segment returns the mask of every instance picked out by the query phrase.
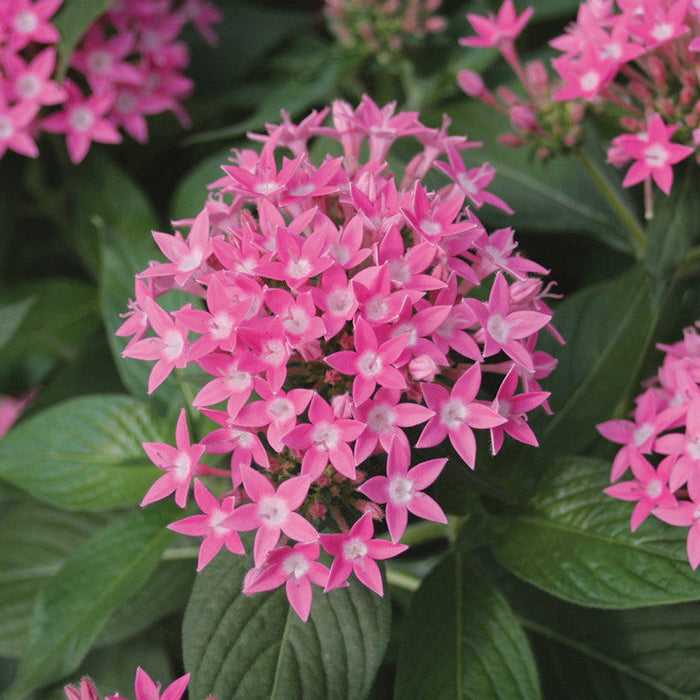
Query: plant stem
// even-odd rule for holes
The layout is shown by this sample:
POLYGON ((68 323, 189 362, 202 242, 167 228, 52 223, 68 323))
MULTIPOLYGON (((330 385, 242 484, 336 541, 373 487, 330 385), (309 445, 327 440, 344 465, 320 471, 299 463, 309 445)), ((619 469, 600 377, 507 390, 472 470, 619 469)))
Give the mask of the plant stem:
POLYGON ((630 244, 637 259, 641 260, 646 252, 647 240, 643 229, 637 219, 624 202, 620 200, 600 169, 581 148, 575 150, 584 167, 599 190, 627 231, 630 244))
POLYGON ((414 592, 419 588, 422 580, 417 577, 395 569, 387 565, 386 574, 387 583, 407 591, 414 592))
POLYGON ((168 561, 186 559, 197 559, 199 552, 199 547, 173 547, 165 550, 162 555, 161 559, 164 561, 168 561))

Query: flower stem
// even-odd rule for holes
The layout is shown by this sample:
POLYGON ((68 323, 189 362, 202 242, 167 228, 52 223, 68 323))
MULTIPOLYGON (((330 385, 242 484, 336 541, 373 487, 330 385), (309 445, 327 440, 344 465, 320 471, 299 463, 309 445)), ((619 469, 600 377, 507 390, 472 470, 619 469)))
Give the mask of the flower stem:
POLYGON ((194 546, 192 547, 174 547, 166 549, 160 558, 164 561, 168 561, 186 559, 197 559, 199 552, 199 547, 194 546))
POLYGON ((386 578, 388 584, 414 593, 421 585, 421 580, 417 577, 395 569, 387 565, 386 570, 386 578))
POLYGON ((599 168, 581 148, 574 149, 584 167, 599 190, 614 212, 618 219, 624 226, 627 233, 631 247, 637 259, 642 259, 647 247, 647 240, 643 229, 634 214, 629 208, 617 195, 599 168))

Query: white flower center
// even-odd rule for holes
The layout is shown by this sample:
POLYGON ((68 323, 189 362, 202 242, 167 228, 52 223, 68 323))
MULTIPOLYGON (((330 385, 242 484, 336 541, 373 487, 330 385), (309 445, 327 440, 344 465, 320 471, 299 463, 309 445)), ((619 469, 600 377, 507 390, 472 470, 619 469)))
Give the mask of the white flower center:
POLYGON ((438 223, 431 220, 423 220, 420 224, 420 231, 429 237, 439 236, 442 232, 442 225, 438 223))
POLYGON ((233 327, 233 320, 225 311, 220 311, 212 318, 209 325, 212 337, 216 339, 221 339, 229 336, 233 327))
POLYGON ((398 505, 404 505, 410 502, 414 497, 414 484, 410 479, 404 476, 395 476, 390 482, 388 488, 388 494, 391 501, 398 505))
POLYGON ((293 404, 288 398, 279 397, 270 401, 267 405, 267 412, 274 421, 282 421, 295 415, 293 404))
POLYGON ((312 272, 313 268, 309 260, 302 258, 298 260, 290 260, 287 265, 286 270, 287 274, 293 279, 302 279, 309 276, 312 272))
POLYGON ((30 99, 36 96, 40 92, 41 82, 37 76, 32 74, 24 74, 18 79, 16 87, 18 94, 26 99, 30 99))
POLYGON ((388 405, 384 404, 380 404, 372 407, 367 416, 367 425, 372 432, 377 433, 382 433, 390 429, 395 425, 396 417, 394 410, 388 405))
POLYGON ((225 383, 226 388, 234 392, 238 392, 246 390, 252 385, 252 375, 246 371, 233 370, 226 376, 225 383))
POLYGON ((285 347, 282 341, 276 340, 264 342, 262 347, 261 356, 264 362, 272 366, 279 366, 285 361, 286 357, 285 347))
POLYGON ((184 347, 184 339, 180 332, 173 330, 168 332, 164 338, 165 345, 164 350, 165 357, 169 360, 174 360, 182 354, 184 347))
POLYGON ((687 449, 689 454, 693 460, 700 461, 700 436, 688 441, 687 449))
POLYGON ((284 522, 287 517, 289 512, 286 503, 281 499, 275 496, 269 496, 262 499, 258 505, 257 514, 258 518, 272 526, 279 526, 284 522))
POLYGON ((5 116, 0 115, 0 139, 5 140, 10 138, 15 133, 15 129, 14 124, 10 118, 5 116))
POLYGON ((137 104, 137 98, 132 92, 121 92, 118 96, 115 102, 115 110, 123 114, 127 114, 135 111, 137 104))
POLYGON ((662 145, 657 143, 658 144, 653 144, 644 150, 644 162, 651 168, 656 168, 663 167, 667 163, 669 156, 668 150, 662 145))
POLYGON ((673 32, 673 26, 668 23, 660 23, 655 25, 651 33, 652 36, 655 40, 660 42, 668 39, 672 36, 673 32))
POLYGON ((367 351, 358 359, 358 370, 360 374, 366 377, 374 377, 381 373, 383 366, 383 361, 380 355, 373 351, 367 351))
POLYGON ((580 79, 580 85, 581 89, 585 92, 596 91, 600 83, 600 75, 596 70, 592 70, 583 74, 580 79))
POLYGON ((467 415, 466 407, 462 401, 458 399, 452 399, 445 403, 441 410, 441 421, 449 428, 455 428, 462 424, 467 415))
POLYGON ((650 436, 654 434, 654 428, 653 424, 647 422, 643 424, 633 432, 633 443, 635 447, 639 447, 647 441, 650 436))
POLYGON ((368 552, 367 544, 361 539, 356 537, 351 539, 344 543, 343 548, 343 554, 346 559, 353 560, 365 557, 368 552))
POLYGON ((71 126, 75 131, 84 132, 89 130, 93 125, 95 121, 95 115, 89 108, 81 107, 76 107, 70 114, 69 121, 71 126))
POLYGON ((347 315, 353 304, 354 300, 354 296, 349 290, 343 289, 336 289, 329 293, 327 297, 327 303, 329 312, 333 315, 344 317, 347 315))
POLYGON ((487 322, 487 331, 497 343, 502 344, 507 341, 510 331, 510 324, 501 316, 497 314, 490 316, 487 322))
POLYGON ((334 425, 326 423, 316 425, 312 433, 312 441, 317 448, 328 451, 336 447, 340 440, 340 436, 338 430, 334 425))
POLYGON ((302 579, 307 573, 310 567, 308 560, 302 555, 297 553, 293 553, 285 558, 282 567, 287 576, 296 580, 302 579))
POLYGON ((112 59, 109 53, 105 51, 98 51, 100 50, 92 52, 88 57, 87 64, 89 70, 95 73, 108 73, 112 68, 112 59))
POLYGON ((648 496, 654 499, 658 498, 661 494, 663 490, 662 483, 658 479, 654 479, 649 482, 646 488, 646 492, 648 496))
POLYGON ((176 473, 181 477, 186 477, 190 468, 191 464, 191 460, 190 456, 184 453, 179 453, 174 463, 176 473))
POLYGON ((383 319, 388 313, 389 309, 388 305, 384 299, 379 297, 375 297, 366 303, 365 312, 368 319, 377 320, 383 319))
POLYGON ((290 333, 294 335, 302 335, 309 325, 309 316, 304 310, 298 307, 290 308, 286 318, 284 319, 283 324, 284 328, 290 333))
POLYGON ((35 13, 27 11, 16 14, 13 26, 16 31, 23 34, 28 34, 33 32, 37 27, 39 23, 39 19, 35 13))

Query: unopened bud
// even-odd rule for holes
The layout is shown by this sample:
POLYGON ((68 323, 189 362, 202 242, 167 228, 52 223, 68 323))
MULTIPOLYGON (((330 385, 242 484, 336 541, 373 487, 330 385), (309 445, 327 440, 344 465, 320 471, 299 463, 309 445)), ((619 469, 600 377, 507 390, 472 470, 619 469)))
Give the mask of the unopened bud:
POLYGON ((424 354, 412 359, 409 363, 409 371, 412 378, 416 381, 434 381, 438 368, 436 362, 429 356, 424 354))

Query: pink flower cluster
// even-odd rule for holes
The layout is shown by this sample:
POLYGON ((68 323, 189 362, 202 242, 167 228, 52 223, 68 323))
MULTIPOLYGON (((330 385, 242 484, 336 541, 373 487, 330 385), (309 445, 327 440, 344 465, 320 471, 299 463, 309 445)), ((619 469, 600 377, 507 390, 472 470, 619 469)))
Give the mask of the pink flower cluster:
POLYGON ((460 39, 460 44, 476 48, 495 48, 501 53, 525 89, 525 95, 520 95, 502 85, 493 93, 478 73, 470 70, 459 70, 456 81, 466 94, 481 101, 509 117, 513 132, 500 135, 499 139, 504 145, 513 146, 530 145, 539 158, 545 159, 561 148, 574 146, 580 138, 582 119, 585 113, 585 107, 578 103, 557 101, 554 97, 557 87, 550 79, 546 66, 541 60, 535 60, 522 64, 515 42, 534 13, 533 8, 528 8, 518 17, 512 0, 505 0, 497 14, 490 13, 486 17, 471 13, 466 17, 478 35, 460 39))
POLYGON ((698 52, 700 48, 700 5, 683 0, 619 0, 617 12, 612 1, 591 0, 580 5, 577 20, 568 29, 566 34, 552 41, 551 45, 565 53, 551 62, 565 83, 554 97, 563 100, 582 98, 589 102, 607 102, 624 111, 620 123, 624 133, 614 138, 608 153, 609 161, 620 168, 632 162, 623 182, 623 186, 631 186, 650 178, 668 195, 674 178, 672 166, 694 153, 700 141, 700 82, 698 52), (682 143, 671 142, 672 135, 682 143))
POLYGON ((443 31, 446 25, 445 19, 435 14, 441 5, 443 0, 352 0, 326 0, 324 10, 331 29, 343 45, 368 51, 378 57, 380 61, 387 61, 402 49, 407 39, 443 31))
POLYGON ((207 0, 194 0, 145 3, 138 0, 122 0, 91 26, 70 59, 68 77, 59 81, 56 69, 59 32, 51 21, 63 0, 0 0, 0 158, 9 149, 34 158, 39 152, 36 139, 42 130, 65 135, 69 155, 74 164, 83 160, 93 142, 114 144, 122 140, 120 128, 142 143, 148 139, 145 116, 172 110, 184 124, 188 121, 180 101, 191 93, 192 83, 182 73, 189 63, 187 46, 177 39, 186 23, 192 22, 211 43, 216 40, 210 25, 221 19, 220 14, 207 0))
MULTIPOLYGON (((177 679, 161 692, 161 683, 153 681, 143 669, 139 667, 136 674, 135 683, 135 700, 180 700, 185 692, 190 679, 190 673, 177 679)), ((100 700, 99 694, 92 680, 87 677, 82 677, 79 688, 68 684, 64 689, 67 700, 100 700)), ((106 696, 104 700, 127 700, 117 692, 113 695, 106 696)), ((217 700, 211 697, 206 700, 217 700)))
POLYGON ((494 454, 507 435, 530 445, 538 444, 526 416, 549 397, 538 384, 556 365, 551 356, 535 348, 540 329, 551 328, 550 293, 540 277, 548 271, 517 253, 511 228, 488 233, 464 201, 502 203, 484 189, 495 173, 487 164, 468 169, 460 152, 478 144, 447 134, 447 118, 439 129, 423 126, 414 112, 395 113, 394 103, 381 108, 366 96, 356 110, 342 100, 294 125, 285 113, 282 125, 268 125, 261 151, 237 150, 204 208, 189 225, 189 235, 152 234, 168 262, 154 262, 136 278, 135 299, 118 334, 131 337, 123 356, 155 362, 148 381, 151 393, 175 370, 197 364, 208 378, 191 402, 213 429, 192 445, 184 409, 178 422, 175 447, 159 443, 144 447, 163 474, 144 497, 144 505, 174 493, 177 504, 186 506, 191 483, 200 513, 171 524, 174 531, 203 538, 198 567, 203 568, 223 547, 243 554, 239 532, 255 530, 254 568, 246 577, 244 591, 252 593, 285 585, 290 602, 304 620, 309 616, 313 583, 327 591, 344 585, 351 573, 379 594, 383 583, 375 560, 393 557, 407 548, 399 543, 410 515, 445 523, 445 514, 426 492, 448 460, 434 457, 413 466, 407 429, 423 426, 415 446, 430 449, 448 440, 470 469, 476 466, 475 430, 490 430, 494 454), (415 154, 398 181, 385 162, 394 142, 410 136, 415 154), (157 302, 168 290, 186 290, 193 300, 171 314, 157 302), (340 157, 326 156, 315 166, 309 144, 320 136, 340 149, 340 157), (440 190, 427 190, 420 181, 431 169, 446 182, 440 190), (374 519, 381 518, 383 505, 391 541, 374 537, 374 519), (230 469, 205 465, 203 454, 229 455, 230 469), (199 477, 221 475, 226 480, 215 496, 199 477), (330 570, 317 561, 321 547, 334 559, 330 570), (329 525, 341 533, 318 534, 329 525))
POLYGON ((637 397, 635 409, 630 419, 612 420, 599 425, 598 430, 605 438, 622 445, 613 462, 611 480, 615 482, 631 469, 633 479, 616 483, 605 489, 607 494, 618 499, 637 502, 631 518, 631 528, 635 531, 650 513, 673 526, 689 527, 687 543, 688 558, 694 569, 700 564, 700 336, 694 327, 685 328, 683 340, 671 345, 659 345, 666 355, 657 375, 648 382, 646 391, 637 397))
POLYGON ((608 160, 619 168, 631 164, 622 184, 627 187, 643 182, 654 182, 668 195, 673 181, 673 166, 695 152, 700 142, 700 4, 681 0, 591 0, 580 4, 577 20, 568 27, 566 34, 549 42, 564 54, 551 61, 559 77, 556 85, 550 81, 544 64, 536 60, 522 68, 514 43, 532 14, 532 7, 517 18, 511 0, 505 0, 497 17, 468 16, 479 36, 460 40, 464 45, 498 48, 525 87, 528 96, 524 99, 506 88, 499 88, 498 98, 491 93, 478 75, 470 71, 461 71, 457 80, 465 92, 508 114, 515 131, 501 139, 509 145, 533 144, 539 156, 546 157, 559 147, 574 145, 579 137, 581 120, 589 103, 599 110, 608 106, 619 116, 622 133, 614 138, 608 152, 608 160))

